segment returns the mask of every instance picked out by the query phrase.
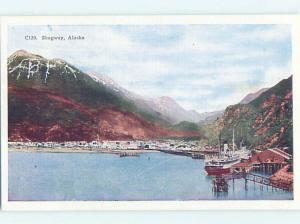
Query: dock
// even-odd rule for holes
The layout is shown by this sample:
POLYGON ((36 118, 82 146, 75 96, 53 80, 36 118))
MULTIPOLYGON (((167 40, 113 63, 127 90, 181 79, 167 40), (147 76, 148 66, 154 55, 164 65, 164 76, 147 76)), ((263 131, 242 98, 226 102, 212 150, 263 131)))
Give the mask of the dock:
POLYGON ((275 148, 273 149, 268 149, 262 152, 252 155, 252 157, 247 160, 244 160, 239 163, 234 165, 230 168, 232 173, 243 172, 249 173, 252 171, 273 174, 281 169, 287 165, 290 164, 291 160, 291 155, 279 149, 275 148))
POLYGON ((225 175, 219 176, 215 176, 212 181, 212 187, 214 192, 224 192, 228 191, 228 183, 231 179, 233 182, 233 188, 234 186, 234 180, 237 179, 244 179, 245 185, 245 190, 249 189, 248 188, 248 182, 252 182, 254 184, 259 184, 263 189, 263 186, 270 187, 271 187, 272 190, 275 189, 286 191, 292 191, 293 189, 293 181, 285 182, 280 179, 274 179, 274 175, 270 177, 266 177, 259 175, 250 173, 242 172, 240 173, 233 173, 225 175))
POLYGON ((192 158, 195 159, 205 159, 205 155, 201 153, 197 152, 198 153, 195 152, 191 154, 192 158))
POLYGON ((197 151, 197 152, 190 150, 173 150, 165 149, 161 149, 158 151, 166 153, 171 154, 177 155, 190 157, 194 159, 205 159, 205 155, 204 154, 197 151))
POLYGON ((119 155, 121 157, 139 157, 140 156, 139 153, 135 152, 120 152, 119 155))

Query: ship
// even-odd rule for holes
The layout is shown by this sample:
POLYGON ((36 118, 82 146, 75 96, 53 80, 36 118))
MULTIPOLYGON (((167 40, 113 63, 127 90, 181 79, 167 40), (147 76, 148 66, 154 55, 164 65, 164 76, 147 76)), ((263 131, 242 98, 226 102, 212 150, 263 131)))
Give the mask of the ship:
POLYGON ((231 167, 236 164, 240 162, 241 160, 240 156, 238 154, 234 154, 232 155, 226 155, 221 158, 212 159, 206 162, 205 163, 205 170, 209 176, 216 176, 229 174, 231 171, 231 167))
POLYGON ((219 141, 219 153, 217 157, 210 159, 205 161, 205 170, 209 176, 217 176, 229 174, 231 171, 231 167, 236 164, 240 162, 241 162, 241 153, 236 151, 235 149, 234 136, 234 131, 233 129, 232 150, 229 149, 228 144, 224 144, 223 150, 221 150, 220 142, 220 138, 219 141))

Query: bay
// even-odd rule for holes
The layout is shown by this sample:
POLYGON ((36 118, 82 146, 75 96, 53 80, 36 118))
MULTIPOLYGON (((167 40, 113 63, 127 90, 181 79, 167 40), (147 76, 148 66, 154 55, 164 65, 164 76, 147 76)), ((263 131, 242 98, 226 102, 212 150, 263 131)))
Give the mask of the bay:
POLYGON ((11 151, 9 154, 9 184, 8 188, 10 201, 114 201, 119 200, 123 201, 140 200, 290 200, 294 198, 292 193, 279 190, 276 191, 266 187, 262 190, 259 186, 252 183, 248 183, 248 190, 245 190, 245 185, 244 180, 229 181, 229 189, 228 193, 217 193, 212 192, 212 188, 211 177, 207 176, 204 170, 204 160, 194 160, 188 157, 155 152, 143 153, 138 157, 119 157, 118 155, 99 153, 62 153, 30 152, 15 152, 11 151))

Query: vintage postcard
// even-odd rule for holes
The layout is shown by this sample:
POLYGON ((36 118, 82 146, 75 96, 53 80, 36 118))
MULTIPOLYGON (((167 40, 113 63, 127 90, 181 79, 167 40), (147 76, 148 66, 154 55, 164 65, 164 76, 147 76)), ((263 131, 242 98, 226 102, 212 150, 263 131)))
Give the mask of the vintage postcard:
POLYGON ((2 175, 2 207, 9 210, 33 210, 148 209, 154 210, 235 209, 299 209, 299 184, 296 180, 299 173, 299 141, 296 137, 300 130, 292 124, 299 122, 299 61, 300 41, 298 16, 289 15, 269 16, 116 16, 94 17, 6 17, 2 19, 1 48, 2 59, 1 74, 1 101, 2 123, 1 127, 2 175))

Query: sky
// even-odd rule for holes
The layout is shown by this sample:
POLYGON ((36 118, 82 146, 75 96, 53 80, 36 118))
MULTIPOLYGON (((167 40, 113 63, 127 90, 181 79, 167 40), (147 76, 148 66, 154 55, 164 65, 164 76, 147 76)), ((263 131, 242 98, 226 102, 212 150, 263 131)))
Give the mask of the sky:
POLYGON ((255 92, 262 88, 273 86, 281 80, 288 77, 292 74, 291 67, 292 48, 291 43, 291 27, 287 25, 255 25, 109 25, 87 26, 10 26, 8 32, 8 54, 12 54, 17 50, 23 49, 50 59, 55 58, 63 59, 87 73, 107 75, 123 87, 135 93, 151 98, 163 96, 169 96, 186 109, 201 112, 215 111, 224 109, 228 106, 239 102, 249 93, 255 92), (60 36, 79 35, 84 36, 85 40, 78 40, 52 41, 39 39, 43 36, 60 36), (26 35, 36 35, 39 40, 25 40, 26 35))

